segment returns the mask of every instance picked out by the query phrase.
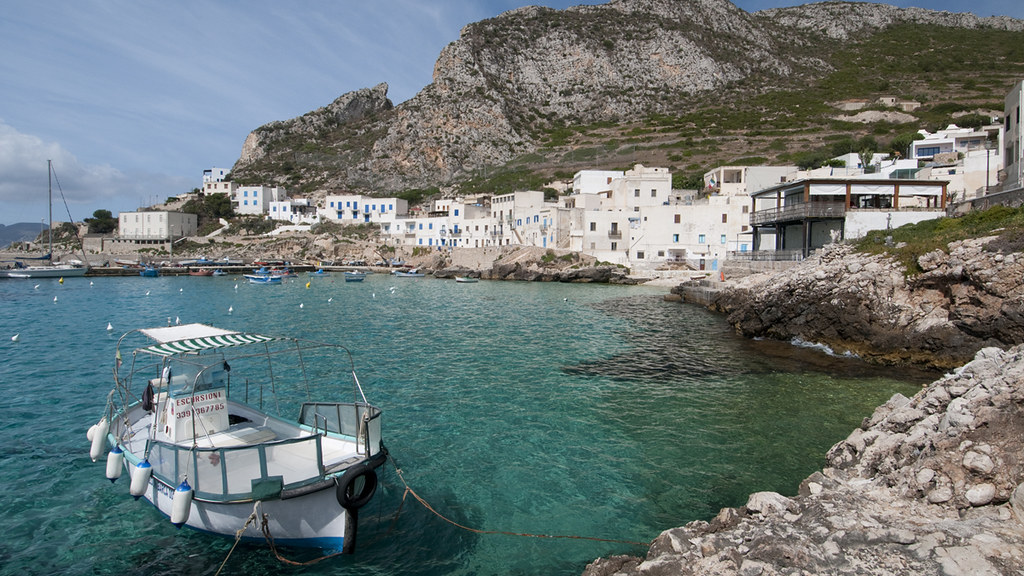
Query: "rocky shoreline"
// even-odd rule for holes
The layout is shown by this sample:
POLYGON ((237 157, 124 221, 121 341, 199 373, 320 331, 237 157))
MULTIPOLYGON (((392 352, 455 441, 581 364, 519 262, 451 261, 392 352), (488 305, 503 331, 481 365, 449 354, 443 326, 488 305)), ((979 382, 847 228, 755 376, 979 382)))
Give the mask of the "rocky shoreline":
POLYGON ((696 521, 658 535, 645 558, 619 556, 599 559, 586 568, 584 576, 639 575, 751 575, 814 574, 874 575, 908 574, 991 575, 1024 573, 1024 461, 1021 448, 1024 435, 1024 345, 1005 351, 993 347, 980 350, 973 361, 927 387, 911 399, 896 394, 847 438, 829 450, 827 467, 805 479, 793 499, 771 492, 753 493, 743 507, 723 509, 711 522, 696 521))
MULTIPOLYGON (((955 368, 970 360, 978 350, 988 347, 1007 347, 1024 342, 1024 258, 989 249, 994 237, 959 241, 951 244, 948 253, 938 250, 918 258, 923 273, 908 277, 900 264, 885 256, 857 254, 849 245, 829 245, 816 257, 780 273, 755 275, 722 284, 703 300, 712 309, 726 314, 729 322, 744 336, 788 340, 797 339, 824 344, 835 350, 853 353, 869 362, 891 365, 916 365, 943 370, 955 368)), ((685 297, 694 287, 681 286, 673 291, 685 297)))
POLYGON ((681 286, 672 292, 724 313, 742 335, 788 339, 799 338, 858 353, 868 361, 894 365, 959 366, 911 398, 895 395, 827 454, 827 467, 804 480, 793 499, 774 492, 753 493, 743 507, 722 509, 711 522, 697 521, 659 534, 645 558, 620 556, 598 559, 586 568, 584 576, 841 574, 848 575, 930 574, 987 575, 1024 574, 1024 344, 1024 258, 991 249, 991 238, 960 241, 918 259, 924 273, 908 278, 900 266, 886 257, 855 254, 847 246, 831 246, 818 258, 780 273, 749 276, 713 287, 681 286))

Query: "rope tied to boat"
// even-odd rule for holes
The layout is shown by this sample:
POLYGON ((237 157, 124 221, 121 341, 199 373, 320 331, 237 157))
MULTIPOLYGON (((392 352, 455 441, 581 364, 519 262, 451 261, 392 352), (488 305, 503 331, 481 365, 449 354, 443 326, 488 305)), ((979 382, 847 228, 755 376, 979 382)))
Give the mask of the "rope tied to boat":
POLYGON ((551 539, 571 539, 624 544, 649 547, 653 542, 642 542, 574 535, 559 535, 526 533, 498 530, 488 530, 473 528, 459 523, 444 516, 413 490, 406 481, 402 471, 389 453, 388 458, 395 467, 396 472, 405 489, 399 511, 404 505, 406 497, 411 494, 425 509, 444 521, 463 530, 478 534, 494 534, 523 537, 551 539))
POLYGON ((256 521, 260 501, 255 501, 253 510, 242 527, 237 531, 235 541, 214 576, 219 576, 221 572, 224 568, 235 549, 241 540, 242 536, 249 526, 256 521))

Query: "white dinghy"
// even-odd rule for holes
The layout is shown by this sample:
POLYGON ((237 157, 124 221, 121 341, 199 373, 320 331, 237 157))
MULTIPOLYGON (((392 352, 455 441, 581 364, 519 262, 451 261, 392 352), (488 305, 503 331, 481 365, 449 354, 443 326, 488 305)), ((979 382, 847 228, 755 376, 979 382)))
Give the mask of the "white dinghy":
POLYGON ((129 472, 131 495, 148 499, 175 524, 234 538, 243 527, 242 538, 252 540, 272 538, 275 544, 354 552, 358 510, 373 498, 378 484, 376 470, 388 456, 381 439, 381 410, 368 403, 353 368, 351 372, 351 402, 308 401, 310 395, 338 397, 337 366, 352 366, 351 354, 344 347, 323 343, 231 331, 197 323, 129 331, 118 340, 114 386, 101 420, 89 430, 93 461, 107 454, 107 476, 113 483, 125 470, 129 472), (131 349, 133 340, 140 343, 122 367, 122 349, 131 349), (307 401, 293 400, 296 389, 304 391, 307 401), (281 416, 283 412, 297 413, 297 420, 281 416))

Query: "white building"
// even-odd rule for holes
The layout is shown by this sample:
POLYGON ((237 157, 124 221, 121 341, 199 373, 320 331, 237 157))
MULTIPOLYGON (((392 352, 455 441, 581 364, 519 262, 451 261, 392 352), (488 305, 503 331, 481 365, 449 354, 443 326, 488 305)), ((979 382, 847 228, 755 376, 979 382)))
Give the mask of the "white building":
POLYGON ((966 154, 971 151, 985 150, 991 134, 992 138, 1002 133, 998 125, 977 130, 970 128, 961 128, 952 123, 946 129, 931 133, 923 129, 919 131, 923 139, 912 141, 910 157, 919 160, 933 160, 937 155, 946 154, 966 154))
POLYGON ((168 242, 172 237, 177 238, 196 235, 198 227, 198 215, 179 212, 163 211, 153 211, 151 212, 121 212, 118 217, 119 224, 118 235, 119 239, 140 244, 155 244, 168 242))
POLYGON ((205 169, 203 173, 203 184, 211 182, 220 182, 224 180, 226 176, 230 171, 228 169, 218 168, 205 169))
POLYGON ((1005 169, 1004 190, 1012 190, 1024 187, 1024 130, 1021 125, 1021 107, 1024 102, 1024 81, 1018 81, 1006 96, 1004 106, 1004 123, 1005 139, 1001 148, 1004 152, 1005 169))
POLYGON ((259 185, 261 186, 238 186, 234 191, 232 203, 235 213, 241 215, 267 215, 270 202, 279 202, 287 199, 287 194, 283 188, 259 185))
POLYGON ((353 194, 351 195, 328 195, 325 199, 325 206, 319 210, 320 215, 326 219, 344 224, 358 224, 362 223, 389 224, 393 222, 398 218, 407 216, 408 210, 408 203, 405 199, 393 198, 379 198, 353 194))
POLYGON ((273 220, 286 221, 292 224, 300 225, 313 224, 319 221, 319 217, 316 208, 310 204, 309 199, 287 199, 278 201, 270 201, 268 208, 268 217, 273 220))

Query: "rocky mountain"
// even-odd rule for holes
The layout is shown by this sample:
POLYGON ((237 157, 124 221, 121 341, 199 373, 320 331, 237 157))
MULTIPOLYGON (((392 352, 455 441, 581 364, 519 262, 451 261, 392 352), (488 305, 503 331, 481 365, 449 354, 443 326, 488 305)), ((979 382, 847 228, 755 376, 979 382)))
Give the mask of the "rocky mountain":
POLYGON ((832 54, 890 27, 902 24, 1022 32, 1024 21, 860 3, 828 2, 748 14, 726 0, 612 0, 606 4, 557 10, 530 6, 467 25, 436 61, 432 82, 413 98, 396 106, 387 98, 387 84, 346 94, 327 106, 294 119, 271 123, 251 132, 231 173, 240 182, 279 184, 311 195, 336 190, 389 195, 403 190, 455 184, 515 162, 526 165, 558 158, 555 152, 536 159, 540 150, 574 150, 579 144, 565 141, 565 131, 577 127, 613 127, 603 145, 620 138, 631 126, 654 117, 680 117, 702 106, 726 104, 736 97, 802 87, 821 79, 835 68, 832 54))
POLYGON ((5 247, 14 242, 27 242, 35 240, 46 227, 38 223, 15 223, 17 224, 6 225, 0 224, 0 247, 5 247))

